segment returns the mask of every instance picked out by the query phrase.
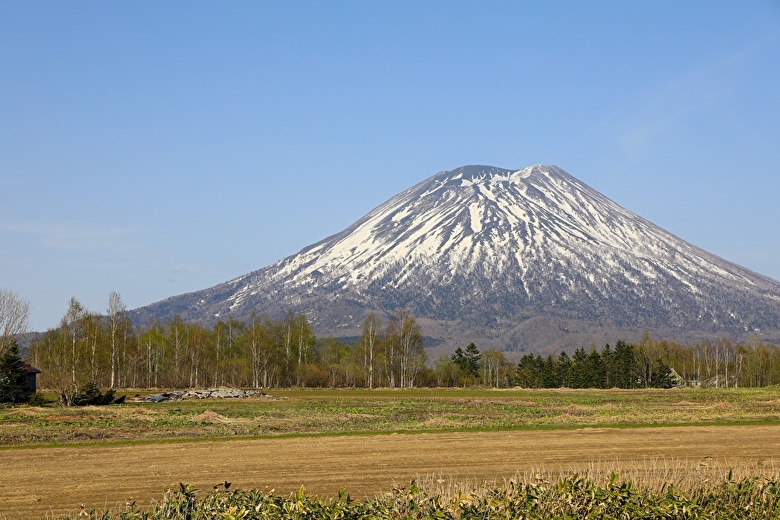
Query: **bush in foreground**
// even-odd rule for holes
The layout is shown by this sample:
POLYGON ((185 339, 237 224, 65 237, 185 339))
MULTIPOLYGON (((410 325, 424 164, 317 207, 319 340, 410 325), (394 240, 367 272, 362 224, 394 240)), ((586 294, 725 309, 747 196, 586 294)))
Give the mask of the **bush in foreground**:
POLYGON ((585 477, 576 475, 551 483, 526 483, 511 481, 501 486, 481 486, 469 491, 460 491, 449 494, 431 493, 414 481, 407 487, 397 487, 387 494, 371 500, 355 501, 344 491, 330 500, 307 495, 304 490, 285 496, 253 490, 229 490, 229 483, 202 496, 192 487, 182 484, 179 490, 167 493, 161 502, 147 510, 132 506, 121 512, 82 512, 78 515, 104 519, 313 519, 535 519, 757 519, 776 518, 780 517, 780 483, 779 479, 747 478, 736 481, 729 476, 722 484, 686 491, 670 486, 658 491, 634 487, 631 482, 621 482, 614 473, 607 484, 600 485, 585 477))

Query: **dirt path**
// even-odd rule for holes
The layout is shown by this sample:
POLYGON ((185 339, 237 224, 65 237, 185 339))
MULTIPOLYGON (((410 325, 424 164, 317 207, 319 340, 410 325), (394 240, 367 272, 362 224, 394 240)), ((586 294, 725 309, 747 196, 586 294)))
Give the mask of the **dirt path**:
POLYGON ((646 467, 653 458, 706 464, 711 458, 749 466, 780 463, 780 426, 759 425, 553 431, 360 436, 196 442, 160 444, 0 450, 0 518, 37 518, 67 511, 78 512, 81 504, 113 508, 129 499, 145 504, 184 481, 205 490, 227 479, 240 488, 275 489, 277 493, 287 493, 304 485, 308 492, 331 496, 344 486, 354 498, 372 496, 390 489, 394 483, 407 484, 412 478, 436 474, 459 479, 498 479, 534 469, 573 471, 587 469, 589 464, 616 461, 625 469, 646 467))

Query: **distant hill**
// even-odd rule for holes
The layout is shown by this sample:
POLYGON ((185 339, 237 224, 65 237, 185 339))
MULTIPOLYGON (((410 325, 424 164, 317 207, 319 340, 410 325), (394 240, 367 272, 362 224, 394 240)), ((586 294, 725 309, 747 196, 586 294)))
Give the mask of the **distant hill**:
POLYGON ((176 296, 131 312, 137 323, 152 319, 168 320, 178 314, 185 320, 211 323, 229 316, 245 321, 253 311, 276 318, 291 310, 307 314, 318 336, 359 336, 363 320, 372 311, 385 315, 406 306, 418 319, 426 336, 448 348, 474 341, 479 347, 516 351, 548 352, 621 340, 634 341, 646 330, 654 337, 685 341, 714 336, 742 340, 752 332, 771 342, 780 343, 780 283, 699 249, 622 207, 555 166, 534 165, 517 171, 485 166, 467 166, 437 174, 388 200, 346 229, 272 265, 202 291, 176 296))

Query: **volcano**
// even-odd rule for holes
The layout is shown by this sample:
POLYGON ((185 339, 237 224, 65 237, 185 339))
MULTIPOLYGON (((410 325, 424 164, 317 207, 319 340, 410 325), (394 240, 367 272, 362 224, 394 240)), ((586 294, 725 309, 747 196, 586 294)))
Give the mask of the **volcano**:
POLYGON ((204 290, 172 297, 132 312, 136 321, 174 318, 209 323, 230 317, 245 321, 252 313, 279 318, 289 310, 306 314, 318 336, 358 336, 364 319, 371 312, 386 316, 400 308, 408 308, 418 320, 430 344, 457 346, 473 342, 480 347, 519 352, 548 352, 620 340, 633 341, 646 332, 655 338, 687 341, 708 337, 729 337, 738 342, 753 333, 770 342, 780 343, 780 283, 702 250, 625 209, 556 166, 534 165, 516 171, 486 166, 467 166, 439 173, 388 200, 344 230, 264 268, 204 290))

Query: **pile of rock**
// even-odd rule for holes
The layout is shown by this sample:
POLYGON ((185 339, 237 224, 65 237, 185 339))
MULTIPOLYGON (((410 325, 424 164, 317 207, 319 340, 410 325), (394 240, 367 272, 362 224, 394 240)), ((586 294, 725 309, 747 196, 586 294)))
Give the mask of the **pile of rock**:
POLYGON ((201 389, 197 390, 193 389, 159 393, 146 396, 137 395, 127 400, 137 402, 155 402, 174 401, 192 399, 227 399, 238 398, 261 397, 270 397, 262 391, 236 389, 234 388, 214 388, 212 389, 201 389))

